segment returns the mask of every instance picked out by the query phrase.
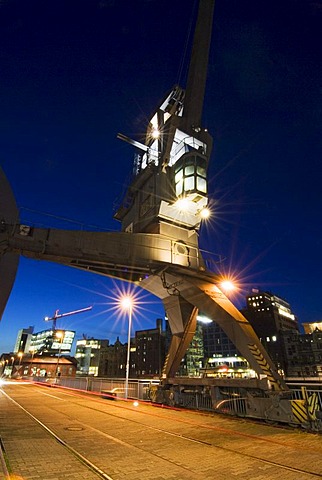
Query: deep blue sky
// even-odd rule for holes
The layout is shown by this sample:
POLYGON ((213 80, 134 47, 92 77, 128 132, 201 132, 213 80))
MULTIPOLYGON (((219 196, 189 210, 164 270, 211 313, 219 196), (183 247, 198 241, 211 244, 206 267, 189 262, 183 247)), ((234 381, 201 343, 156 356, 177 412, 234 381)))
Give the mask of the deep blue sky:
MULTIPOLYGON (((115 138, 118 132, 140 139, 150 115, 168 90, 179 81, 184 87, 187 65, 184 54, 195 5, 193 0, 6 0, 1 0, 0 8, 0 162, 14 190, 23 221, 64 228, 97 227, 102 230, 118 230, 120 225, 113 220, 113 206, 122 193, 132 167, 133 149, 115 138)), ((322 80, 322 2, 318 0, 217 0, 203 123, 214 137, 214 146, 209 173, 210 191, 214 213, 212 223, 201 231, 202 247, 227 258, 219 268, 236 273, 243 282, 243 293, 253 286, 270 290, 288 300, 301 322, 322 320, 321 295, 322 236, 321 228, 322 80)), ((93 312, 66 318, 57 326, 77 330, 77 339, 84 333, 114 341, 117 335, 126 340, 126 321, 116 322, 113 313, 107 312, 116 287, 109 279, 52 264, 22 258, 14 288, 0 326, 0 352, 12 350, 18 329, 34 324, 37 331, 47 327, 42 318, 60 308, 61 313, 94 304, 93 312)), ((136 319, 134 328, 151 327, 163 312, 160 302, 147 298, 148 302, 136 319)))

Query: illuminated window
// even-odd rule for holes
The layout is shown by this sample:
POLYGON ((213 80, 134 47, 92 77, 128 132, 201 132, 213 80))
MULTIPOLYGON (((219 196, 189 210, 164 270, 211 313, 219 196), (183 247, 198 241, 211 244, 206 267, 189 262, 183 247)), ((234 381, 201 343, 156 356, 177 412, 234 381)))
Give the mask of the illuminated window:
POLYGON ((197 191, 203 194, 207 194, 206 169, 206 159, 196 152, 190 152, 183 155, 180 160, 177 161, 175 165, 175 185, 176 195, 179 196, 189 192, 197 191))
POLYGON ((184 186, 184 190, 187 191, 194 190, 195 188, 195 178, 192 176, 185 178, 184 186))
POLYGON ((190 166, 186 166, 185 169, 185 176, 193 175, 195 172, 195 167, 192 165, 188 165, 190 166))
POLYGON ((198 165, 197 166, 197 175, 202 177, 206 178, 206 169, 198 165))
POLYGON ((197 176, 197 190, 202 191, 200 192, 206 193, 207 189, 207 184, 205 179, 197 176))
POLYGON ((176 195, 178 196, 182 194, 183 192, 183 180, 180 180, 176 185, 176 195))

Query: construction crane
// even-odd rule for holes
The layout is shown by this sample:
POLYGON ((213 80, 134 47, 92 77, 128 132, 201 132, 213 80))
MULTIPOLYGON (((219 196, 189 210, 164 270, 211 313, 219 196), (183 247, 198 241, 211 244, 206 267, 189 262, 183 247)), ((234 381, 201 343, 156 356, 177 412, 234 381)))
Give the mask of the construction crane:
POLYGON ((53 323, 53 331, 57 330, 56 329, 56 325, 57 319, 68 316, 80 313, 91 310, 93 306, 89 306, 82 309, 76 310, 70 312, 59 314, 59 310, 57 309, 52 317, 46 317, 45 316, 44 321, 52 321, 53 323))

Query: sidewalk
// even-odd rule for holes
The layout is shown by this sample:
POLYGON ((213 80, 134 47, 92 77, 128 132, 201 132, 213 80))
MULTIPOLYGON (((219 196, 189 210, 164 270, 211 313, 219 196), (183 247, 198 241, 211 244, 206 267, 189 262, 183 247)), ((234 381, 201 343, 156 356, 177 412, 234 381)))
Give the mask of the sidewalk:
POLYGON ((81 480, 97 480, 97 475, 79 462, 72 453, 67 450, 28 415, 21 409, 0 392, 0 439, 4 450, 3 455, 7 462, 6 468, 2 461, 0 469, 0 479, 11 480, 81 480), (5 476, 9 473, 10 476, 5 476))
POLYGON ((67 390, 19 383, 0 389, 0 438, 3 445, 10 478, 3 473, 0 480, 97 480, 98 476, 76 457, 75 450, 107 474, 99 475, 107 480, 228 480, 307 480, 322 476, 322 436, 288 428, 221 415, 203 414, 186 410, 175 410, 142 404, 137 408, 130 402, 102 399, 89 395, 83 396, 67 390), (59 441, 49 434, 27 411, 34 415, 59 437, 59 441), (19 407, 15 401, 27 408, 19 407))

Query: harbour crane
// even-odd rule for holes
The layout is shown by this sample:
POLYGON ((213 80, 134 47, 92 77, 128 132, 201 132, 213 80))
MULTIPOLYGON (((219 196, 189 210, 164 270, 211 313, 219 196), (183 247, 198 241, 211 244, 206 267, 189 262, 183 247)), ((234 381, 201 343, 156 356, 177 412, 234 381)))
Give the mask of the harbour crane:
POLYGON ((285 383, 248 321, 226 296, 220 287, 221 278, 208 269, 207 263, 199 246, 199 228, 208 209, 208 192, 207 171, 213 142, 209 131, 202 126, 202 115, 215 0, 200 0, 186 87, 176 85, 166 95, 154 112, 147 126, 146 137, 140 153, 136 158, 135 174, 121 205, 113 217, 121 223, 121 231, 113 232, 82 231, 35 227, 18 223, 18 210, 12 190, 4 174, 0 171, 0 277, 2 286, 0 290, 0 311, 4 308, 14 281, 19 255, 39 260, 51 261, 86 271, 134 283, 162 300, 168 318, 172 336, 162 373, 162 380, 167 386, 172 380, 177 382, 177 371, 196 330, 197 315, 199 311, 214 321, 221 327, 256 373, 258 382, 265 389, 277 391, 287 390, 285 383))
MULTIPOLYGON (((176 401, 176 395, 187 388, 209 395, 214 406, 222 402, 222 393, 236 387, 245 401, 244 407, 248 415, 275 421, 294 422, 294 406, 288 397, 288 388, 249 322, 223 292, 220 286, 221 278, 209 269, 199 245, 199 227, 209 213, 207 171, 213 142, 210 133, 202 125, 202 115, 215 0, 200 0, 186 89, 176 84, 156 109, 148 124, 144 144, 134 141, 120 133, 118 137, 135 146, 140 152, 135 158, 133 178, 124 199, 114 217, 121 222, 121 231, 114 232, 80 231, 33 227, 19 223, 18 209, 9 183, 0 169, 0 317, 4 309, 14 281, 20 255, 33 259, 49 261, 105 276, 133 283, 161 299, 167 315, 172 335, 155 401, 169 404, 176 401), (218 324, 249 363, 257 376, 250 379, 200 379, 178 378, 177 372, 196 330, 197 315, 199 311, 218 324)), ((51 321, 76 312, 61 314, 56 311, 51 321)))

